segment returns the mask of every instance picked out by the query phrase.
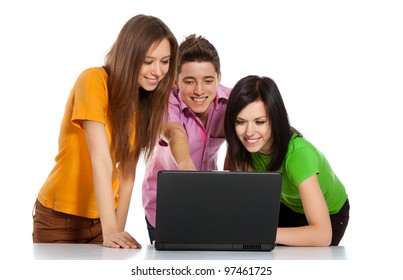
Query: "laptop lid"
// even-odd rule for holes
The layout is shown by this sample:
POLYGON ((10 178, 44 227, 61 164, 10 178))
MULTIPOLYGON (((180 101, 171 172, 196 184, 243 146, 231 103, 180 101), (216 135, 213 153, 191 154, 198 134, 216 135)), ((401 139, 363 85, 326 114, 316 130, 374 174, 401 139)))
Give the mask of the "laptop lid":
POLYGON ((159 171, 157 179, 156 239, 155 248, 159 250, 256 250, 271 251, 274 247, 278 222, 282 179, 281 172, 238 172, 216 171, 159 171))

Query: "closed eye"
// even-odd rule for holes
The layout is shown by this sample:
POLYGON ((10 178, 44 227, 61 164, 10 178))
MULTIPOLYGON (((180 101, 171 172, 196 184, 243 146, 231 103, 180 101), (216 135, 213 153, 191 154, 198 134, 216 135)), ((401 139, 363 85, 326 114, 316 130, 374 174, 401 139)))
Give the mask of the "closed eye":
POLYGON ((183 80, 183 83, 187 85, 191 85, 195 82, 192 80, 183 80))

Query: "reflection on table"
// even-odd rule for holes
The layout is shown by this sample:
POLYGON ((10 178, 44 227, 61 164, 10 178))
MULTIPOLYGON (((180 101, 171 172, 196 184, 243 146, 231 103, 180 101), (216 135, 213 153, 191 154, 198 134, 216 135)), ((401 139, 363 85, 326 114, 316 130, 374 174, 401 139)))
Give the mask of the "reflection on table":
POLYGON ((35 260, 127 260, 131 259, 150 260, 344 260, 348 259, 345 247, 341 246, 323 247, 299 247, 277 246, 272 252, 240 251, 161 251, 155 250, 153 246, 149 245, 145 246, 141 249, 114 249, 101 246, 103 245, 87 244, 32 244, 32 258, 35 260))

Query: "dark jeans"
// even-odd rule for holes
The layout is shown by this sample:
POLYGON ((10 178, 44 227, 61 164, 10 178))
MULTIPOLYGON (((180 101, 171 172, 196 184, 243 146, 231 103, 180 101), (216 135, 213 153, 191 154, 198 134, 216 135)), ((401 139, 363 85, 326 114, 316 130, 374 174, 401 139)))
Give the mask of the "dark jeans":
MULTIPOLYGON (((348 199, 338 213, 330 215, 331 222, 332 226, 332 239, 331 246, 337 246, 340 242, 344 234, 348 224, 349 218, 349 210, 350 208, 349 201, 348 199)), ((304 214, 297 213, 288 208, 285 204, 281 203, 280 208, 279 220, 278 227, 296 227, 309 225, 308 224, 307 220, 304 214)))
POLYGON ((153 240, 154 242, 156 238, 156 230, 149 222, 147 218, 145 218, 147 225, 148 234, 149 234, 150 243, 153 244, 153 240))

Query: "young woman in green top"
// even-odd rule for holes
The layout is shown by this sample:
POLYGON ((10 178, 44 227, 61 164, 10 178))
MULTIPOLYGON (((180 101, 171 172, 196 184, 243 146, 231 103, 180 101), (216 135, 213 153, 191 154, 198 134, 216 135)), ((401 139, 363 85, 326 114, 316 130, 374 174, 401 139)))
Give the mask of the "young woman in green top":
POLYGON ((290 125, 287 112, 278 88, 274 81, 267 77, 248 76, 237 82, 228 101, 225 119, 225 129, 228 153, 228 165, 230 170, 247 171, 280 171, 283 176, 280 213, 276 240, 277 244, 293 246, 321 246, 338 245, 344 234, 349 220, 349 203, 345 188, 332 169, 324 155, 290 125))

